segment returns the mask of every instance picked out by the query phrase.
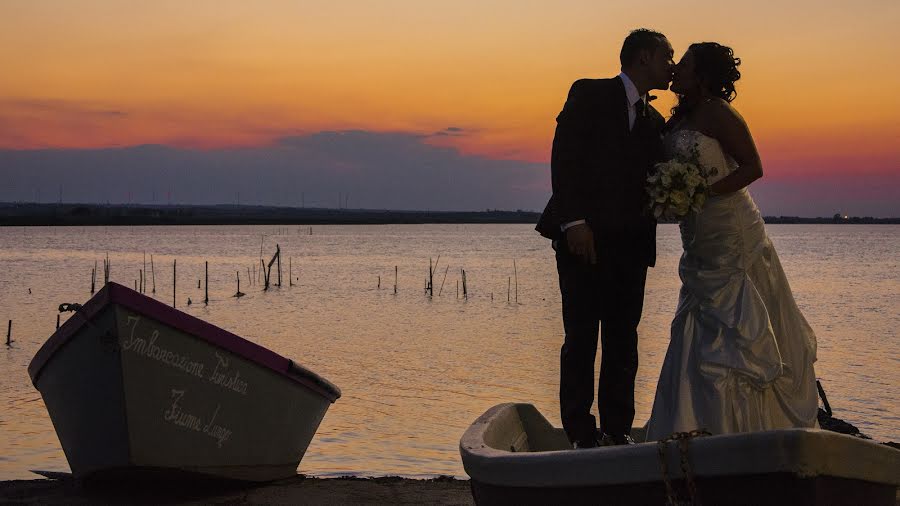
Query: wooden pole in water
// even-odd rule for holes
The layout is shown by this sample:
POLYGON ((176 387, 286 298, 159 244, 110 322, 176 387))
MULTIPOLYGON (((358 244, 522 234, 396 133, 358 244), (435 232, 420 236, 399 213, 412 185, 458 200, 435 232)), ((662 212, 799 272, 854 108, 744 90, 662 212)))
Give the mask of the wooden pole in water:
MULTIPOLYGON (((205 261, 205 292, 204 305, 208 305, 209 300, 208 295, 208 261, 205 261)), ((239 293, 239 288, 238 291, 239 293)))
POLYGON ((429 296, 433 297, 433 270, 434 270, 431 257, 429 260, 429 270, 428 279, 426 285, 426 289, 429 293, 429 296))
POLYGON ((515 301, 518 305, 518 289, 517 270, 515 258, 513 261, 514 265, 515 285, 515 301))
POLYGON ((268 278, 265 272, 265 265, 264 261, 260 258, 261 265, 260 272, 265 276, 264 283, 264 290, 265 292, 268 288, 268 278))
POLYGON ((509 304, 510 300, 510 295, 511 281, 511 277, 508 277, 508 292, 507 301, 509 304))
POLYGON ((276 244, 277 267, 278 283, 278 287, 282 287, 282 270, 281 265, 280 248, 278 244, 276 244))
POLYGON ((438 296, 440 296, 442 292, 442 289, 444 285, 445 279, 446 281, 447 274, 449 270, 449 264, 445 269, 445 273, 443 277, 441 285, 439 289, 439 293, 438 296))
POLYGON ((8 325, 8 330, 6 344, 9 347, 12 341, 11 338, 11 332, 12 320, 9 320, 8 325))
POLYGON ((241 297, 245 294, 240 291, 240 276, 239 278, 240 270, 236 271, 237 285, 237 290, 235 296, 236 297, 241 297))
POLYGON ((462 276, 463 296, 466 301, 468 297, 467 287, 467 283, 466 274, 465 270, 462 270, 461 274, 462 276))
POLYGON ((151 264, 152 284, 152 293, 156 293, 155 286, 155 272, 153 259, 153 255, 151 253, 151 264))
MULTIPOLYGON (((261 238, 260 254, 259 256, 261 263, 262 261, 263 267, 265 264, 263 258, 263 253, 264 235, 262 235, 261 238)), ((263 274, 265 273, 260 273, 263 274)))
MULTIPOLYGON (((263 264, 263 268, 266 269, 265 276, 265 286, 264 291, 267 291, 270 285, 271 273, 271 267, 277 260, 280 268, 280 248, 278 244, 276 244, 276 252, 272 259, 269 261, 268 265, 263 264)), ((279 286, 281 281, 280 270, 279 270, 278 274, 278 278, 279 286)))
POLYGON ((293 287, 292 267, 292 257, 289 257, 289 287, 293 287))
POLYGON ((379 274, 378 276, 378 283, 377 288, 380 290, 381 279, 379 274))
POLYGON ((57 314, 56 323, 56 328, 59 329, 60 325, 60 314, 57 314))
POLYGON ((177 259, 174 259, 173 262, 173 308, 176 307, 176 293, 177 271, 177 259))
POLYGON ((253 281, 251 275, 251 271, 249 267, 247 268, 248 274, 248 282, 250 282, 252 287, 253 281))
POLYGON ((397 293, 398 285, 398 266, 395 265, 395 276, 394 291, 394 295, 398 294, 397 293))
POLYGON ((92 271, 91 288, 91 294, 95 293, 96 274, 97 268, 97 262, 95 259, 95 262, 94 267, 92 271))
POLYGON ((139 270, 139 289, 140 287, 139 293, 143 293, 144 280, 143 271, 139 270))
MULTIPOLYGON (((142 279, 142 286, 141 293, 146 293, 146 279, 145 275, 142 279)), ((146 273, 146 252, 143 252, 143 273, 146 273)))

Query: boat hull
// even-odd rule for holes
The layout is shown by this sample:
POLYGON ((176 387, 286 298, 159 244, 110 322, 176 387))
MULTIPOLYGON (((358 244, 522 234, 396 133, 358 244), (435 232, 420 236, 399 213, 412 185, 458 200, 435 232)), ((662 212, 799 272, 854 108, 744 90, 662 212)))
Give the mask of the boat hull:
MULTIPOLYGON (((698 478, 695 483, 697 492, 698 504, 741 506, 773 505, 778 506, 848 505, 895 506, 896 486, 849 479, 829 477, 801 478, 792 473, 773 473, 726 478, 698 478)), ((668 504, 668 496, 664 484, 659 481, 621 485, 570 487, 513 487, 483 483, 473 479, 471 483, 473 497, 478 505, 525 505, 529 504, 606 505, 659 505, 668 504)), ((689 505, 691 496, 683 480, 673 480, 673 488, 679 500, 689 505)))
MULTIPOLYGON (((689 440, 686 451, 677 441, 660 444, 656 442, 572 451, 562 430, 554 427, 530 404, 503 404, 490 409, 470 426, 459 443, 464 468, 471 478, 473 496, 477 504, 665 504, 670 499, 708 504, 858 505, 863 504, 894 506, 900 477, 900 452, 873 442, 818 430, 797 429, 702 437, 689 440), (688 486, 687 476, 694 482, 693 492, 688 486)), ((640 441, 642 434, 636 430, 635 439, 640 441)))
POLYGON ((95 309, 71 318, 85 320, 60 343, 51 344, 52 351, 37 354, 42 364, 33 371, 33 382, 42 395, 74 476, 80 479, 103 479, 103 475, 136 477, 142 474, 202 474, 210 477, 254 481, 266 481, 293 476, 328 407, 341 394, 321 387, 325 380, 309 381, 311 373, 276 355, 230 334, 224 341, 206 336, 207 326, 192 328, 172 313, 157 313, 127 300, 138 293, 133 292, 125 297, 111 297, 95 309))

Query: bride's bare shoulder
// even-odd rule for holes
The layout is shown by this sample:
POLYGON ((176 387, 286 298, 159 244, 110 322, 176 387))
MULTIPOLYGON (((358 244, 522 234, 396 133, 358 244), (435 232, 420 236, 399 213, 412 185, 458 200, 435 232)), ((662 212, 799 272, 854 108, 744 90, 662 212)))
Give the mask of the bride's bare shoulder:
POLYGON ((700 123, 705 133, 710 132, 711 136, 716 137, 715 133, 730 130, 736 128, 746 128, 746 122, 739 112, 728 102, 722 99, 716 98, 710 98, 697 107, 696 116, 698 123, 700 123))

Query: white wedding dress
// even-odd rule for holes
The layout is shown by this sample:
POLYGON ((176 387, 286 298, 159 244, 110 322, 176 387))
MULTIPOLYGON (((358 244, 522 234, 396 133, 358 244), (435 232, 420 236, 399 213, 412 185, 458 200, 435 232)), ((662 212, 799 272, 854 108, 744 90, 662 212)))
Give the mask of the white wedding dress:
MULTIPOLYGON (((660 376, 648 427, 648 440, 659 440, 673 433, 701 429, 717 434, 797 427, 815 427, 817 423, 817 391, 813 364, 816 358, 816 337, 797 306, 773 245, 767 236, 761 214, 745 187, 738 192, 709 198, 700 211, 690 215, 679 225, 684 251, 678 266, 682 283, 677 310, 671 326, 671 338, 660 376)), ((681 129, 669 134, 665 141, 667 155, 686 154, 697 144, 701 166, 718 168, 717 180, 735 170, 738 164, 724 153, 717 140, 694 130, 681 129)))

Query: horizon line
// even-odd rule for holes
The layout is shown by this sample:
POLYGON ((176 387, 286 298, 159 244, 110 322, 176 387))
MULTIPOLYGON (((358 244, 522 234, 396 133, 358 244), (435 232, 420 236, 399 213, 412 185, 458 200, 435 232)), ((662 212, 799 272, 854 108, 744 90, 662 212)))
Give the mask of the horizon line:
MULTIPOLYGON (((20 201, 0 201, 0 207, 39 206, 45 207, 64 206, 78 207, 84 206, 128 208, 157 208, 161 209, 182 208, 261 208, 277 210, 343 212, 384 213, 475 214, 505 213, 514 214, 529 214, 540 215, 542 211, 525 209, 509 209, 489 208, 482 210, 446 210, 414 209, 360 208, 305 206, 262 204, 246 204, 224 203, 205 204, 189 203, 146 203, 50 202, 20 201)), ((839 212, 831 215, 806 216, 794 215, 763 215, 764 218, 778 219, 833 220, 850 221, 856 219, 889 220, 900 220, 900 216, 888 216, 884 217, 844 214, 839 212)))

